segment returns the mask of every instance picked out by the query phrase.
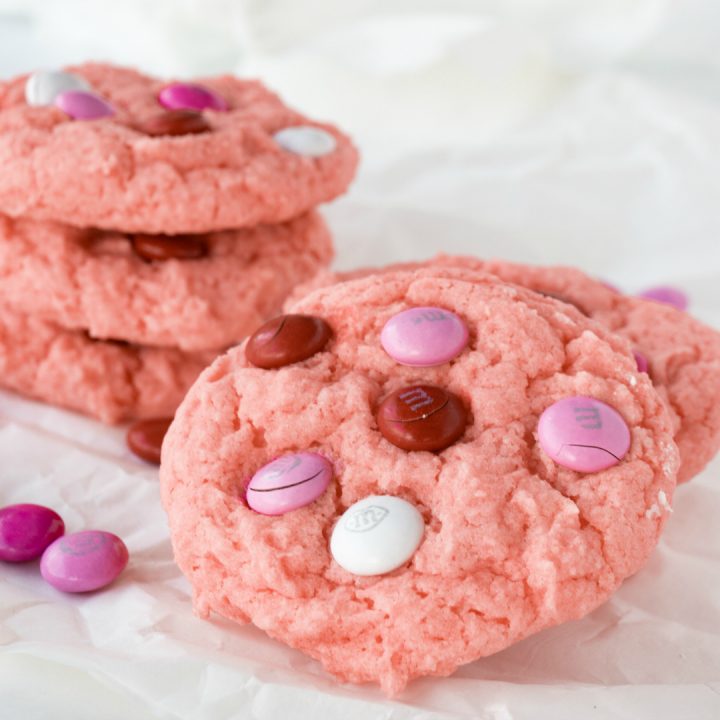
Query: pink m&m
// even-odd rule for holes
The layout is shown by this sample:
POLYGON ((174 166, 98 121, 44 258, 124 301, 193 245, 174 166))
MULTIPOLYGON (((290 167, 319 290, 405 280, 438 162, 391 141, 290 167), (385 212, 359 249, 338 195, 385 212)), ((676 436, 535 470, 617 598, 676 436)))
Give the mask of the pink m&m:
POLYGON ((687 294, 680 289, 669 286, 657 286, 659 287, 649 288, 638 295, 642 298, 668 304, 679 310, 684 311, 688 308, 689 302, 687 294))
POLYGON ((332 464, 322 455, 312 452, 301 452, 282 456, 266 465, 256 472, 247 486, 246 497, 249 506, 258 513, 269 515, 280 515, 297 509, 313 502, 325 491, 332 477, 332 464))
POLYGON ((40 557, 46 547, 64 534, 64 524, 62 518, 55 512, 49 508, 33 504, 17 504, 0 509, 0 560, 8 562, 25 562, 40 557))
POLYGON ((558 401, 545 410, 541 415, 538 426, 538 434, 541 447, 552 459, 562 466, 581 472, 596 472, 612 466, 620 462, 629 450, 631 439, 629 428, 619 413, 612 407, 594 398, 582 396, 573 396, 558 401))
POLYGON ((398 313, 387 321, 381 333, 380 340, 385 351, 400 364, 418 367, 436 366, 451 360, 461 353, 468 343, 468 329, 463 320, 454 313, 438 307, 417 307, 398 313))
POLYGON ((634 349, 633 354, 636 361, 638 371, 641 372, 648 373, 649 369, 649 364, 647 359, 644 354, 634 349))
POLYGON ((99 589, 113 582, 126 566, 129 558, 128 551, 122 540, 112 533, 94 530, 88 530, 67 535, 56 540, 43 553, 40 566, 42 576, 49 584, 64 592, 86 592, 99 589))
POLYGON ((89 120, 98 119, 116 114, 113 108, 106 100, 91 92, 79 90, 69 90, 59 94, 55 99, 54 104, 72 118, 78 120, 89 120))
POLYGON ((213 91, 201 85, 177 82, 167 85, 159 92, 158 99, 160 104, 169 109, 177 110, 181 109, 201 111, 207 109, 222 111, 227 110, 227 104, 223 98, 213 91))

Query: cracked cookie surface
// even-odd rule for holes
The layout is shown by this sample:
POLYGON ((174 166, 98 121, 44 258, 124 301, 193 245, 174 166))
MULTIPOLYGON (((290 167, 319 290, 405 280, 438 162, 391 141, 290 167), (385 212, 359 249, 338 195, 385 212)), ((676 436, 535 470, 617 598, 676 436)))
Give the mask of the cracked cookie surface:
POLYGON ((315 291, 292 307, 292 312, 321 317, 334 333, 324 349, 300 362, 268 371, 251 365, 242 344, 216 360, 191 389, 177 413, 163 446, 161 488, 177 562, 192 584, 196 610, 202 615, 215 612, 240 622, 252 622, 268 634, 316 658, 341 681, 376 682, 393 695, 415 676, 449 674, 460 665, 500 650, 536 631, 589 613, 643 565, 657 540, 669 509, 678 461, 670 419, 648 376, 638 372, 629 345, 570 306, 479 273, 440 268, 372 276, 315 291), (355 575, 336 563, 328 545, 339 517, 358 500, 387 494, 408 502, 421 513, 425 535, 411 558, 394 571, 369 577, 355 575), (554 402, 577 394, 596 398, 618 411, 630 430, 630 448, 620 462, 600 472, 580 473, 558 465, 540 448, 538 418, 554 402), (411 384, 435 385, 458 397, 467 411, 467 424, 461 436, 439 452, 405 450, 389 441, 375 419, 384 397, 411 384), (468 345, 452 360, 433 367, 402 366, 384 351, 379 337, 387 320, 407 309, 429 306, 443 308, 462 318, 469 331, 468 345), (309 504, 279 516, 262 515, 248 507, 243 496, 250 477, 276 457, 304 451, 320 454, 331 462, 335 474, 326 491, 309 504))
POLYGON ((25 98, 27 75, 0 83, 0 213, 56 221, 81 227, 98 227, 129 232, 164 233, 198 233, 285 221, 341 194, 348 187, 357 166, 357 154, 349 139, 333 126, 312 121, 285 106, 279 98, 257 81, 225 76, 195 80, 223 99, 226 109, 206 109, 198 114, 208 131, 175 135, 147 131, 148 122, 156 124, 168 110, 159 102, 160 93, 172 84, 126 68, 90 63, 67 69, 112 106, 114 114, 94 120, 76 120, 55 106, 29 106, 25 98), (320 156, 303 155, 286 149, 273 137, 281 131, 299 126, 319 129, 334 147, 320 156))
POLYGON ((530 266, 498 260, 480 260, 474 257, 440 255, 426 262, 391 265, 384 268, 359 270, 345 273, 321 272, 312 281, 295 289, 288 302, 292 303, 312 290, 336 282, 355 279, 374 272, 409 271, 429 266, 465 268, 472 272, 490 272, 505 281, 523 286, 575 304, 581 311, 627 339, 649 362, 648 372, 656 389, 666 402, 673 421, 676 442, 680 450, 681 462, 678 474, 678 483, 686 482, 702 471, 720 449, 720 332, 669 305, 624 295, 575 268, 530 266))

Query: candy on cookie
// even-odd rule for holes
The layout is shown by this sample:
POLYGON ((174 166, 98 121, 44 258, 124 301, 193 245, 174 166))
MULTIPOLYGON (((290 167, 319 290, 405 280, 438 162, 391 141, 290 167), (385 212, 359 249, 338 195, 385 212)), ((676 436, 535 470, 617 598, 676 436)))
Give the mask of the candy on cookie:
POLYGON ((412 677, 451 674, 458 666, 500 650, 530 634, 592 611, 644 564, 657 541, 675 485, 678 458, 670 416, 646 373, 638 373, 630 345, 574 308, 483 274, 448 268, 431 268, 373 276, 319 289, 288 309, 299 330, 279 319, 258 334, 271 362, 256 362, 261 355, 251 339, 217 359, 198 379, 179 409, 162 446, 161 495, 168 514, 176 560, 192 585, 196 611, 253 623, 274 637, 313 656, 342 681, 379 683, 387 693, 398 693, 412 677))

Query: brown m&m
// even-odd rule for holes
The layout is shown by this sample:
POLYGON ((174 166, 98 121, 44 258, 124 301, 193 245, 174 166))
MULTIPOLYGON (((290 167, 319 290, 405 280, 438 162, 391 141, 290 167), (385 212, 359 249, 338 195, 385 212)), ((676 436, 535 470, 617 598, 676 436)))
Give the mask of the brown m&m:
POLYGON ((400 448, 411 451, 439 451, 445 449, 461 437, 465 429, 467 421, 467 413, 461 400, 454 394, 440 387, 431 385, 415 385, 402 388, 392 393, 381 402, 377 414, 377 422, 381 433, 389 441, 400 448))
POLYGON ((135 422, 128 430, 126 437, 127 445, 135 455, 151 463, 160 464, 162 442, 173 418, 159 418, 135 422))
POLYGON ((279 316, 267 322, 250 337, 246 347, 246 357, 255 366, 266 369, 278 368, 307 359, 324 348, 332 335, 331 329, 323 319, 314 316, 293 314, 279 316))
POLYGON ((163 235, 150 235, 138 234, 131 237, 132 248, 137 255, 146 261, 162 261, 171 259, 186 260, 198 259, 206 256, 208 252, 208 245, 202 236, 184 235, 173 236, 163 235))
POLYGON ((153 137, 170 136, 179 136, 191 134, 198 134, 210 131, 212 128, 201 113, 193 110, 178 109, 164 112, 152 116, 137 124, 137 129, 146 134, 153 137))
POLYGON ((538 290, 534 290, 539 294, 559 301, 572 306, 578 310, 584 315, 588 316, 587 312, 575 302, 571 300, 564 296, 555 293, 538 290))

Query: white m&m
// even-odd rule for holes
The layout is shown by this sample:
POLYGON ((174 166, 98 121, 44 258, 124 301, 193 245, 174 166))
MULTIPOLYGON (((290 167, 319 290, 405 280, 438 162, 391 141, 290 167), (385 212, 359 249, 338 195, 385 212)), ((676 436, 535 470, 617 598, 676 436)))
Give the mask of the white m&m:
POLYGON ((28 77, 25 87, 25 98, 29 106, 51 106, 59 95, 67 91, 90 91, 90 86, 85 79, 77 75, 61 71, 38 71, 28 77))
POLYGON ((384 495, 367 497, 357 502, 347 509, 333 529, 330 544, 331 555, 342 568, 355 575, 370 576, 388 573, 405 564, 413 555, 421 543, 424 533, 424 522, 420 513, 412 504, 398 497, 384 495))
POLYGON ((283 129, 274 134, 274 140, 283 149, 294 154, 307 157, 321 157, 334 151, 337 143, 334 136, 322 129, 310 126, 296 126, 283 129))

